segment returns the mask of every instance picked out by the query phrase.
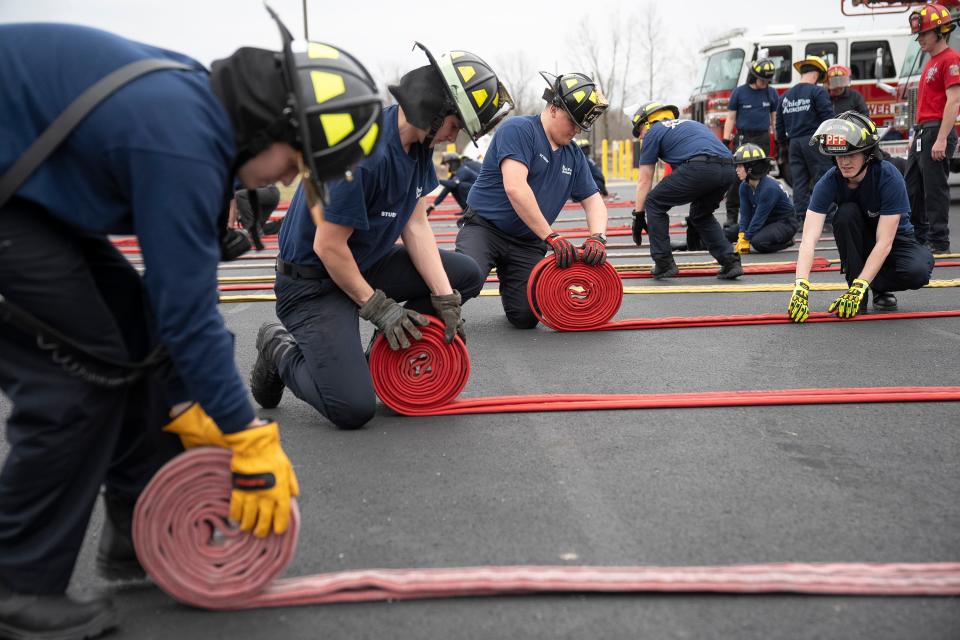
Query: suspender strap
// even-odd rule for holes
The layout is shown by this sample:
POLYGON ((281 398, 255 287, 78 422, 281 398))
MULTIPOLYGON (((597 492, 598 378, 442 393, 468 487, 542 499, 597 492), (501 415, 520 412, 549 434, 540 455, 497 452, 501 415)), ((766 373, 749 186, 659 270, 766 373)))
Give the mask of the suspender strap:
POLYGON ((188 70, 194 67, 173 60, 157 59, 143 59, 124 66, 112 72, 85 90, 63 111, 0 178, 0 207, 4 204, 95 107, 121 87, 139 77, 157 70, 168 69, 177 69, 188 70))

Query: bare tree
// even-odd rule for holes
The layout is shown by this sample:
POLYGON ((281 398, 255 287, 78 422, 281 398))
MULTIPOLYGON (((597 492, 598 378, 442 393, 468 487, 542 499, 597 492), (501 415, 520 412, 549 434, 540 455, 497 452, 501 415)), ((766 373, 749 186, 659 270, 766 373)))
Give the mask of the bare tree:
POLYGON ((544 84, 542 79, 530 63, 529 58, 517 50, 508 54, 498 56, 495 63, 494 70, 513 97, 515 105, 513 113, 519 115, 539 113, 543 103, 539 100, 544 84))

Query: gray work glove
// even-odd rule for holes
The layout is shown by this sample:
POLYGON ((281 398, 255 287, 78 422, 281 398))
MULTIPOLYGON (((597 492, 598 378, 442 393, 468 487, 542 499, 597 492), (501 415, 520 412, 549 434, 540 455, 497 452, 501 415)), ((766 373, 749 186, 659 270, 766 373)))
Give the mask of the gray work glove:
POLYGON ((359 314, 362 318, 374 324, 384 335, 391 349, 396 350, 410 348, 410 343, 407 334, 415 340, 420 340, 422 335, 415 325, 426 326, 430 322, 417 312, 405 308, 392 299, 387 297, 382 290, 378 289, 360 309, 359 314))
POLYGON ((455 289, 453 293, 444 295, 431 295, 431 302, 439 317, 443 322, 445 326, 445 341, 448 345, 453 342, 455 335, 459 335, 465 342, 464 321, 461 316, 461 294, 455 289))

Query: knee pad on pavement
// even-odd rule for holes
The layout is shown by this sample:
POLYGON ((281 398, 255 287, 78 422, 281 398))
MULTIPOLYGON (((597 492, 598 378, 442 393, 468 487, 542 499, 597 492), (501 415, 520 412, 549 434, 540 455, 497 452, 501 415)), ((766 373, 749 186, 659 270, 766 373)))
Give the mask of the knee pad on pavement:
POLYGON ((535 328, 539 322, 535 315, 530 311, 526 312, 526 313, 514 311, 506 311, 506 316, 509 322, 516 328, 526 330, 535 328))

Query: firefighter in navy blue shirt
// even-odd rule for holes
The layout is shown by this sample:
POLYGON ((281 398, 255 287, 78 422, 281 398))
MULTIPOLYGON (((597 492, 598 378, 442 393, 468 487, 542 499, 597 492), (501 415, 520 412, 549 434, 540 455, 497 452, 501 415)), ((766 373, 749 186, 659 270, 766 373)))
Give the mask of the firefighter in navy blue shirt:
POLYGON ((720 202, 736 179, 731 152, 704 124, 690 120, 678 120, 679 110, 675 106, 658 102, 642 104, 633 117, 633 135, 641 139, 640 165, 633 219, 633 239, 637 246, 641 245, 643 230, 648 232, 650 244, 650 253, 655 263, 651 274, 656 280, 675 276, 679 271, 673 257, 669 234, 669 209, 689 202, 689 223, 699 235, 720 267, 718 278, 733 279, 743 274, 740 257, 734 252, 714 214, 720 202), (651 189, 655 164, 661 159, 672 166, 672 172, 651 189))
MULTIPOLYGON (((736 87, 729 98, 727 117, 724 125, 723 140, 732 150, 747 143, 756 145, 762 149, 767 157, 770 153, 770 138, 775 129, 774 124, 776 110, 778 103, 778 93, 770 85, 775 73, 776 65, 770 58, 762 58, 751 63, 746 84, 736 87), (734 125, 736 129, 736 137, 734 137, 734 125)), ((740 207, 739 198, 739 184, 734 183, 726 197, 726 225, 728 232, 728 240, 735 236, 740 207)))
POLYGON ((448 195, 452 194, 461 210, 465 210, 467 196, 479 173, 480 165, 477 161, 463 157, 454 152, 448 152, 443 154, 440 164, 448 169, 449 174, 448 178, 438 180, 442 189, 432 204, 428 206, 426 211, 428 215, 445 200, 448 195))
POLYGON ((456 250, 474 259, 485 276, 496 265, 502 304, 508 321, 519 329, 533 329, 538 322, 529 304, 526 291, 530 272, 551 248, 558 267, 567 268, 579 257, 572 243, 551 228, 568 198, 578 201, 585 210, 591 236, 582 245, 582 261, 599 266, 605 259, 607 212, 584 155, 573 141, 578 133, 588 130, 609 105, 594 80, 582 74, 572 73, 555 76, 540 72, 549 85, 543 94, 548 106, 538 115, 512 117, 498 129, 485 155, 479 177, 470 192, 463 225, 457 237, 456 250))
POLYGON ((363 71, 347 54, 313 42, 310 47, 339 58, 294 54, 285 28, 284 53, 244 48, 206 70, 191 58, 87 27, 52 24, 0 25, 0 86, 18 88, 0 95, 0 175, 5 172, 75 98, 106 76, 136 60, 157 59, 181 62, 186 68, 155 71, 135 79, 102 100, 0 208, 0 386, 13 405, 6 427, 10 448, 0 473, 0 636, 23 638, 90 638, 115 625, 117 616, 108 600, 79 601, 65 594, 98 491, 104 486, 106 516, 96 560, 98 572, 108 579, 143 577, 132 546, 130 527, 134 502, 156 469, 184 446, 211 445, 231 449, 234 483, 229 515, 258 536, 285 532, 297 483, 290 463, 280 446, 278 424, 258 419, 234 362, 233 339, 217 309, 217 269, 234 177, 249 189, 294 180, 303 161, 316 179, 333 171, 341 175, 361 152, 355 141, 332 145, 319 129, 302 126, 306 107, 322 113, 352 101, 355 117, 366 112, 375 120, 381 109, 374 82, 351 86, 328 105, 318 105, 313 89, 302 89, 290 79, 319 72, 338 77, 363 71), (146 270, 142 280, 106 234, 136 234, 146 270), (145 370, 129 366, 135 361, 157 365, 145 370))
POLYGON ((828 68, 826 62, 818 56, 809 56, 793 64, 801 75, 800 81, 780 98, 776 115, 777 144, 782 148, 787 148, 795 209, 798 217, 802 220, 806 212, 811 190, 826 170, 830 168, 829 160, 809 144, 810 137, 822 122, 833 117, 834 113, 829 94, 819 83, 825 78, 828 68))
POLYGON ((794 237, 799 227, 792 202, 780 183, 767 175, 770 169, 769 159, 763 149, 756 145, 748 143, 737 148, 734 154, 734 160, 739 181, 740 211, 738 238, 734 250, 740 254, 752 252, 767 253, 779 251, 794 244, 794 237))
POLYGON ((585 138, 576 140, 577 144, 581 149, 586 157, 592 175, 596 183, 600 193, 605 199, 609 194, 606 188, 605 177, 600 167, 593 158, 591 152, 592 146, 590 140, 585 138))
POLYGON ((898 303, 892 291, 919 289, 928 283, 934 263, 931 251, 916 240, 910 218, 910 209, 905 180, 894 165, 882 159, 876 127, 870 119, 855 111, 849 111, 823 123, 810 139, 826 157, 832 157, 836 165, 827 172, 814 188, 804 227, 797 263, 795 287, 787 310, 793 322, 805 322, 809 312, 809 275, 815 251, 827 214, 834 209, 833 230, 849 289, 832 303, 828 310, 843 318, 850 318, 866 311, 869 287, 874 293, 873 308, 880 310, 895 310, 898 303))
POLYGON ((381 143, 372 156, 361 163, 350 180, 334 185, 316 228, 301 189, 296 192, 280 234, 276 286, 278 323, 264 323, 257 337, 258 356, 251 375, 252 396, 265 408, 276 407, 286 386, 339 428, 352 429, 364 426, 374 415, 376 398, 359 331, 358 316, 374 324, 395 351, 422 337, 418 327, 428 323, 422 314, 433 314, 445 323, 447 343, 462 335, 461 303, 479 294, 485 277, 471 258, 448 251, 439 251, 426 214, 427 196, 438 184, 431 153, 434 144, 454 141, 462 127, 474 140, 498 123, 512 107, 512 98, 487 63, 471 53, 454 51, 435 58, 424 48, 431 64, 409 71, 390 91, 399 104, 385 109, 381 143))

